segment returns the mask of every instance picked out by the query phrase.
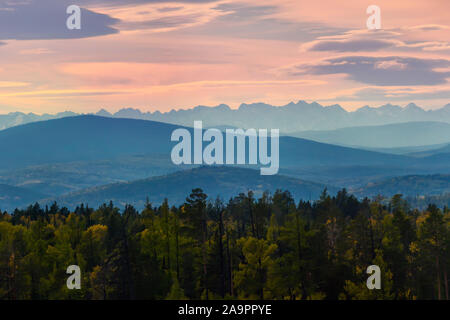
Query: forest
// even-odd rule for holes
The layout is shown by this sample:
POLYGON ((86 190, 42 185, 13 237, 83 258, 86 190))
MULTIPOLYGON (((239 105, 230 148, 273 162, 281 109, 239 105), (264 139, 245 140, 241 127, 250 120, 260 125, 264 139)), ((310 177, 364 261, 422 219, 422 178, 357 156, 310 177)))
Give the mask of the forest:
POLYGON ((388 203, 379 199, 358 199, 344 189, 331 196, 325 189, 317 201, 295 201, 289 191, 279 190, 272 194, 264 193, 257 197, 251 191, 237 195, 227 201, 209 198, 201 189, 194 189, 181 206, 170 206, 170 198, 157 205, 147 202, 142 212, 127 204, 122 211, 111 202, 96 208, 81 204, 72 211, 54 204, 42 207, 37 203, 10 213, 0 211, 0 300, 53 300, 154 299, 158 300, 209 299, 285 299, 289 300, 386 299, 412 300, 417 299, 449 300, 450 244, 450 209, 431 204, 424 210, 415 209, 399 194, 392 197, 388 203), (79 265, 82 274, 81 290, 69 290, 66 285, 68 265, 79 265), (381 289, 369 290, 366 285, 366 267, 377 264, 381 270, 381 289))

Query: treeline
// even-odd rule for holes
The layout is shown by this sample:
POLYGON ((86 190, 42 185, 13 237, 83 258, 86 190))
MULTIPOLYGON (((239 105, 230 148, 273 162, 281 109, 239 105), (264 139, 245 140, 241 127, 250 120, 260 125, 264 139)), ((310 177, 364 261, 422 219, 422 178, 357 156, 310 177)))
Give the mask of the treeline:
POLYGON ((194 189, 181 207, 170 206, 167 200, 158 208, 149 203, 141 212, 128 205, 122 212, 110 202, 95 209, 82 205, 72 212, 55 204, 42 208, 37 204, 13 213, 0 212, 0 299, 449 299, 450 243, 450 211, 431 205, 424 211, 410 208, 401 195, 394 196, 388 204, 366 199, 360 201, 343 190, 331 197, 325 190, 318 201, 296 203, 288 191, 277 191, 272 195, 264 194, 258 199, 250 192, 236 196, 225 203, 220 200, 210 201, 201 189, 194 189), (68 265, 79 265, 82 272, 81 290, 69 290, 66 285, 68 265), (368 290, 366 268, 370 265, 378 265, 381 270, 381 290, 368 290))

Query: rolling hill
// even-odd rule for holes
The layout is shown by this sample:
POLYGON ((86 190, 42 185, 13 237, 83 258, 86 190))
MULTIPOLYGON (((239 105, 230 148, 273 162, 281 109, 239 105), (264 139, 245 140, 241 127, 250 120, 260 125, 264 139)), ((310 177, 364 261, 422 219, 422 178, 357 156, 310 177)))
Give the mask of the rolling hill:
POLYGON ((390 178, 372 182, 361 188, 351 191, 360 196, 366 196, 370 197, 380 195, 390 197, 396 194, 401 194, 412 197, 437 195, 450 193, 450 175, 435 174, 433 175, 410 175, 390 178))
POLYGON ((44 198, 49 196, 39 192, 34 191, 24 188, 12 186, 10 185, 0 184, 0 210, 7 210, 11 211, 17 207, 27 206, 35 201, 44 198))
POLYGON ((54 196, 94 186, 139 179, 143 177, 148 177, 161 175, 177 171, 188 166, 177 166, 171 163, 170 156, 166 154, 162 155, 155 154, 153 155, 141 155, 120 157, 112 159, 85 161, 79 161, 38 165, 12 170, 8 170, 0 173, 0 183, 21 187, 54 196))
POLYGON ((84 116, 69 117, 53 120, 44 121, 27 124, 0 131, 0 148, 5 151, 0 159, 0 169, 20 168, 28 166, 59 162, 81 161, 107 159, 128 155, 147 154, 170 154, 171 147, 170 142, 170 135, 177 127, 172 125, 142 120, 106 118, 88 115, 84 116))
POLYGON ((444 143, 442 144, 425 145, 419 146, 400 147, 388 148, 379 148, 361 147, 359 148, 366 150, 384 153, 403 155, 414 157, 422 157, 430 155, 434 152, 442 148, 448 144, 444 143))
MULTIPOLYGON (((118 182, 130 181, 169 174, 179 170, 192 169, 193 166, 175 166, 170 159, 171 148, 177 143, 169 141, 171 134, 178 126, 152 121, 103 117, 89 115, 85 116, 70 117, 27 124, 0 131, 0 148, 5 151, 0 158, 0 183, 40 193, 44 193, 53 198, 67 193, 118 182)), ((385 177, 416 174, 450 173, 450 154, 439 154, 420 158, 389 154, 332 145, 294 137, 280 137, 280 174, 302 180, 313 181, 321 184, 357 188, 385 177)), ((247 169, 258 169, 254 166, 246 166, 247 169)), ((0 200, 0 208, 5 203, 0 200)))
POLYGON ((409 122, 405 123, 400 123, 378 126, 351 127, 327 131, 306 131, 293 134, 293 136, 307 139, 325 143, 358 147, 381 148, 393 148, 419 146, 441 144, 450 142, 450 123, 438 122, 409 122))
MULTIPOLYGON (((0 168, 7 169, 61 162, 86 161, 109 159, 125 156, 137 155, 170 154, 172 148, 176 143, 170 141, 172 132, 180 127, 164 123, 143 120, 110 118, 88 115, 32 123, 7 129, 0 132, 0 149, 5 151, 0 158, 0 168)), ((304 139, 289 137, 280 137, 280 166, 285 167, 293 167, 313 165, 366 164, 364 165, 390 163, 403 164, 411 158, 380 153, 320 143, 304 139)))
MULTIPOLYGON (((201 188, 213 201, 218 195, 225 201, 241 192, 254 191, 256 197, 261 196, 264 191, 274 192, 278 189, 289 190, 297 200, 302 199, 317 199, 325 187, 324 185, 280 175, 268 176, 261 176, 258 170, 246 169, 237 167, 211 166, 187 170, 179 171, 171 174, 128 182, 111 184, 82 190, 48 200, 47 204, 55 199, 59 204, 71 208, 82 203, 87 204, 92 207, 111 201, 117 206, 122 207, 126 204, 132 204, 139 208, 144 207, 147 196, 152 203, 159 204, 166 198, 170 199, 170 204, 177 205, 183 203, 193 188, 201 188)), ((328 185, 328 190, 333 193, 338 190, 334 187, 328 185)))
POLYGON ((417 157, 424 157, 435 156, 445 154, 450 154, 450 144, 446 144, 438 148, 434 148, 430 150, 423 150, 421 151, 408 153, 407 155, 417 157))

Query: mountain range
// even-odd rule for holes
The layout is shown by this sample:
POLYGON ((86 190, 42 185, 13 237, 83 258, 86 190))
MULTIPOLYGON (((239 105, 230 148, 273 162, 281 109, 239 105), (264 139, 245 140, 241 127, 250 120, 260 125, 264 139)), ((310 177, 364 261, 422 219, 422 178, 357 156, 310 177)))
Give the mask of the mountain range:
POLYGON ((325 131, 313 130, 315 131, 306 131, 290 134, 293 136, 325 143, 349 146, 358 147, 381 148, 394 148, 445 144, 450 142, 450 123, 430 121, 428 122, 414 122, 400 123, 376 126, 351 127, 325 131))
MULTIPOLYGON (((339 105, 323 106, 315 102, 309 103, 301 100, 296 103, 291 103, 278 107, 263 103, 243 104, 237 109, 232 109, 228 106, 223 104, 215 107, 198 106, 192 109, 173 111, 165 113, 158 112, 150 113, 143 113, 135 109, 123 109, 111 116, 151 120, 188 126, 192 126, 194 120, 202 120, 205 127, 230 126, 241 128, 277 128, 285 134, 301 131, 312 130, 332 130, 346 127, 380 125, 398 123, 420 121, 436 121, 450 123, 450 103, 438 110, 425 110, 412 103, 403 108, 399 106, 389 104, 374 108, 366 106, 352 112, 347 111, 339 105)), ((106 115, 104 109, 101 114, 106 115)))
POLYGON ((6 129, 12 127, 33 122, 55 119, 66 117, 74 116, 78 115, 77 113, 68 111, 64 111, 66 112, 62 112, 55 114, 47 114, 47 113, 40 115, 33 113, 13 112, 6 114, 0 114, 0 130, 6 129))
MULTIPOLYGON (((412 103, 404 107, 388 104, 378 107, 365 106, 353 111, 347 111, 337 104, 329 106, 324 106, 315 102, 310 103, 303 101, 298 101, 297 103, 291 102, 283 106, 275 106, 263 103, 241 104, 238 109, 231 109, 228 105, 222 104, 214 107, 200 106, 189 109, 173 110, 163 113, 159 111, 151 112, 142 112, 138 109, 124 108, 113 114, 103 109, 95 114, 103 117, 126 118, 157 121, 185 126, 193 126, 194 120, 202 120, 205 127, 231 126, 241 128, 277 128, 285 134, 289 134, 309 130, 331 130, 348 127, 363 126, 372 126, 407 122, 426 121, 450 122, 450 103, 438 110, 426 110, 412 103)), ((27 114, 17 112, 4 115, 0 115, 0 130, 21 124, 37 121, 76 115, 72 112, 65 112, 54 115, 45 114, 41 116, 31 113, 27 114)))

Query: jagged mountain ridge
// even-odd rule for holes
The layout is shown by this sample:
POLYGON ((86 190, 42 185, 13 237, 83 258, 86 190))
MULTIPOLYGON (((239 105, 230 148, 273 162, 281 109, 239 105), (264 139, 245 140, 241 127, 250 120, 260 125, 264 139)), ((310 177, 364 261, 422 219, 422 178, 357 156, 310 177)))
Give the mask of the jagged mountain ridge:
MULTIPOLYGON (((164 113, 159 111, 151 112, 143 112, 137 109, 129 108, 124 108, 113 114, 102 108, 96 115, 107 117, 150 120, 186 126, 192 126, 194 120, 202 120, 205 127, 224 126, 230 126, 242 128, 278 128, 284 133, 288 134, 294 132, 310 130, 331 130, 348 127, 380 125, 420 121, 429 121, 450 122, 450 103, 438 110, 426 110, 412 103, 404 107, 388 104, 378 107, 365 106, 355 111, 347 111, 339 105, 324 106, 315 102, 310 103, 303 101, 298 101, 297 103, 291 102, 283 106, 275 106, 263 103, 241 104, 238 109, 231 109, 228 105, 222 104, 214 107, 200 106, 189 109, 172 110, 164 113)), ((53 115, 45 114, 41 116, 31 113, 27 114, 16 112, 0 116, 0 130, 10 127, 31 122, 76 115, 72 112, 66 112, 53 115)))
MULTIPOLYGON (((243 104, 237 109, 232 109, 227 105, 223 104, 213 107, 200 106, 190 109, 174 110, 164 113, 158 112, 142 112, 136 109, 129 108, 107 115, 113 117, 131 118, 157 121, 188 126, 192 126, 194 120, 202 120, 205 127, 229 126, 243 128, 279 128, 281 132, 288 134, 294 132, 309 130, 330 130, 347 127, 381 125, 420 121, 429 121, 450 122, 450 103, 438 110, 425 110, 412 103, 404 107, 388 104, 377 108, 365 106, 355 111, 347 111, 339 105, 323 106, 315 102, 309 103, 302 101, 292 102, 286 105, 278 107, 263 103, 243 104)), ((101 110, 101 115, 106 115, 105 110, 101 110)))
POLYGON ((47 113, 40 115, 33 113, 13 112, 6 114, 0 114, 0 129, 1 130, 16 126, 39 121, 43 121, 47 120, 56 119, 73 116, 78 115, 77 113, 69 111, 64 111, 66 112, 62 112, 55 114, 49 114, 47 113))

